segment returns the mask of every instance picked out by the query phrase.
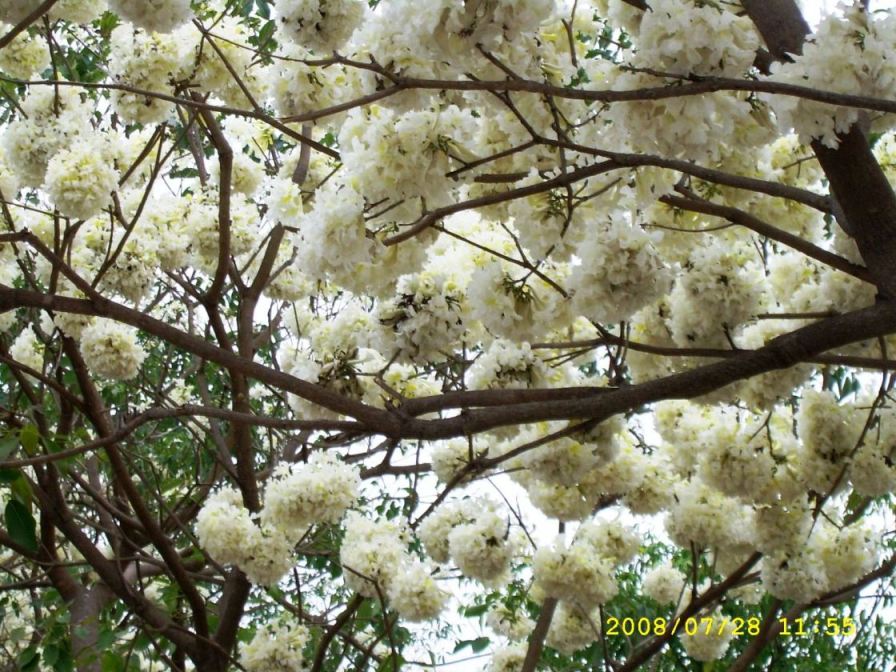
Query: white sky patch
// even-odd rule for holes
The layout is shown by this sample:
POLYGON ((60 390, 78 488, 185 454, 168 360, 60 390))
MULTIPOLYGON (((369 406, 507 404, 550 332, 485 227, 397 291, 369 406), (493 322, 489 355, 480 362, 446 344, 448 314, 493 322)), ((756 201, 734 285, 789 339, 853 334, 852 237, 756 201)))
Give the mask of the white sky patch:
MULTIPOLYGON (((839 3, 843 2, 843 0, 798 0, 799 3, 808 22, 812 25, 816 25, 822 16, 826 15, 834 11, 839 3)), ((884 9, 890 9, 896 7, 896 0, 871 0, 870 5, 871 12, 884 9)))

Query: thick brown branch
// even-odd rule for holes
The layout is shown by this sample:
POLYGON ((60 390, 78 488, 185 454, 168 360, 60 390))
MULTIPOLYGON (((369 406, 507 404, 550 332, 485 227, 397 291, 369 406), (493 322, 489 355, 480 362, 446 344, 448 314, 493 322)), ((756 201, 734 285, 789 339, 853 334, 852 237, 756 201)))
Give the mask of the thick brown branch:
POLYGON ((546 598, 542 606, 541 612, 529 640, 529 644, 522 668, 520 672, 534 672, 539 661, 544 644, 558 601, 554 598, 546 598))
MULTIPOLYGON (((233 158, 233 151, 212 113, 205 109, 199 109, 199 115, 203 121, 218 155, 219 163, 218 218, 218 245, 219 249, 217 265, 211 286, 202 300, 205 304, 216 309, 226 280, 230 256, 231 236, 231 201, 233 158)), ((201 97, 194 91, 193 96, 194 101, 200 101, 201 97)))
POLYGON ((750 214, 736 208, 715 203, 690 195, 686 197, 671 195, 667 195, 660 198, 663 203, 685 210, 718 217, 747 228, 760 235, 779 242, 797 251, 826 265, 867 282, 874 282, 866 268, 853 263, 834 253, 819 247, 800 237, 777 228, 750 214))
POLYGON ((7 33, 0 38, 0 50, 9 45, 17 36, 26 30, 35 22, 55 5, 58 0, 44 0, 28 14, 7 33))
MULTIPOLYGON (((834 150, 817 140, 812 142, 812 147, 830 183, 832 192, 837 199, 844 215, 846 232, 855 239, 863 258, 881 293, 896 298, 896 276, 892 271, 896 258, 896 196, 886 176, 873 155, 867 139, 857 124, 846 133, 838 136, 839 144, 834 150)), ((771 53, 779 59, 789 58, 788 54, 799 54, 809 28, 794 0, 744 0, 744 8, 759 30, 771 53)))

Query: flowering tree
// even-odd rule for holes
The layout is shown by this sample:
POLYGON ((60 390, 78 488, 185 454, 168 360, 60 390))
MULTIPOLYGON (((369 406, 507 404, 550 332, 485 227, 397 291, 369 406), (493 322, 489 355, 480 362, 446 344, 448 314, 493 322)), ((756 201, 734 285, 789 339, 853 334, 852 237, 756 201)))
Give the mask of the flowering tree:
POLYGON ((847 2, 811 32, 793 0, 194 0, 4 0, 0 28, 0 501, 0 667, 12 670, 399 670, 479 656, 465 666, 500 671, 709 669, 719 659, 730 669, 876 669, 894 664, 894 627, 875 613, 892 596, 896 427, 891 352, 896 344, 896 61, 896 17, 847 2))

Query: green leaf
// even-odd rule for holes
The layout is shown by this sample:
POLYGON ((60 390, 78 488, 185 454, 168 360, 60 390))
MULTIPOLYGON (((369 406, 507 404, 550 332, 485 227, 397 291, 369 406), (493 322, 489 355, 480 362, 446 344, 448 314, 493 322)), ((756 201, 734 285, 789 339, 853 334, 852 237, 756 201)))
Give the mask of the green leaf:
POLYGON ((489 608, 489 604, 481 604, 479 605, 475 605, 468 607, 463 608, 463 615, 466 617, 478 617, 483 615, 487 612, 489 608))
POLYGON ((68 649, 60 649, 58 658, 53 666, 54 672, 73 672, 74 668, 74 662, 70 652, 68 649))
POLYGON ((187 167, 170 171, 170 176, 173 178, 186 178, 197 177, 199 174, 197 168, 187 167))
POLYGON ((38 546, 35 520, 25 505, 14 499, 10 499, 5 508, 5 519, 7 530, 12 540, 31 552, 37 552, 38 546))
POLYGON ((0 440, 0 460, 6 460, 18 445, 19 442, 17 438, 14 434, 9 434, 0 440))
POLYGON ((31 511, 33 495, 28 480, 24 478, 19 478, 12 481, 10 485, 12 496, 13 494, 14 499, 23 505, 27 511, 31 511))
POLYGON ((271 20, 264 25, 258 35, 258 39, 257 44, 260 49, 264 49, 272 38, 274 34, 276 27, 275 21, 271 20))
POLYGON ((60 655, 60 649, 55 644, 51 644, 43 648, 42 660, 45 665, 54 666, 60 655))
POLYGON ((37 670, 40 662, 40 657, 39 653, 35 647, 29 646, 20 653, 17 658, 17 663, 21 672, 30 672, 33 670, 37 670))
POLYGON ((125 665, 123 657, 119 654, 118 654, 107 651, 103 653, 101 661, 101 672, 123 672, 125 669, 125 665))
POLYGON ((116 640, 116 636, 115 632, 108 630, 104 630, 99 633, 97 640, 97 644, 98 648, 102 649, 106 649, 111 647, 116 640))
POLYGON ((453 652, 456 653, 469 646, 474 653, 479 653, 488 647, 491 642, 489 637, 481 637, 471 640, 463 640, 458 642, 453 652))
POLYGON ((404 658, 399 654, 395 653, 390 653, 380 664, 377 668, 378 672, 394 672, 397 670, 401 670, 403 665, 405 662, 404 658))
POLYGON ((0 469, 0 484, 9 484, 15 481, 20 478, 22 474, 20 470, 16 469, 0 469))
POLYGON ((33 455, 37 449, 39 438, 39 434, 37 428, 33 425, 25 425, 20 431, 19 440, 26 453, 26 454, 33 455))
POLYGON ((479 653, 486 649, 491 643, 489 637, 480 637, 472 641, 471 648, 474 653, 479 653))

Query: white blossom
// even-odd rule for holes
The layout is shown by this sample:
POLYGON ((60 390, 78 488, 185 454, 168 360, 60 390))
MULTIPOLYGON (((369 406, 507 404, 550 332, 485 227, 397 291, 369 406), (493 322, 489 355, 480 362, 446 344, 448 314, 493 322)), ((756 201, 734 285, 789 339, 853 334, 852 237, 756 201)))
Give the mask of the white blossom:
POLYGON ((315 452, 306 464, 279 465, 275 470, 274 474, 265 491, 262 519, 292 536, 314 523, 336 523, 357 498, 360 479, 358 468, 347 464, 331 453, 325 452, 315 452))
POLYGON ((319 52, 324 56, 335 50, 339 50, 364 18, 364 3, 360 0, 278 0, 275 4, 276 18, 279 28, 288 39, 306 48, 319 52))
POLYGON ((309 640, 309 632, 304 626, 290 620, 282 619, 278 622, 259 626, 250 642, 244 645, 240 652, 240 664, 249 672, 303 672, 306 668, 303 651, 309 640))
POLYGON ((81 331, 80 350, 88 367, 99 375, 112 380, 128 380, 136 377, 147 354, 137 340, 137 333, 134 328, 103 318, 97 318, 94 322, 81 331))
POLYGON ((190 20, 192 15, 189 0, 108 0, 110 9, 126 20, 149 31, 164 33, 169 32, 190 20))
POLYGON ((56 208, 65 216, 77 219, 87 219, 96 215, 111 202, 111 193, 117 189, 118 173, 103 155, 103 146, 98 142, 85 141, 79 142, 69 149, 63 149, 53 156, 47 167, 45 188, 49 194, 56 208))

